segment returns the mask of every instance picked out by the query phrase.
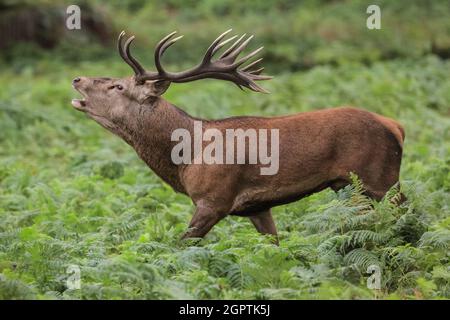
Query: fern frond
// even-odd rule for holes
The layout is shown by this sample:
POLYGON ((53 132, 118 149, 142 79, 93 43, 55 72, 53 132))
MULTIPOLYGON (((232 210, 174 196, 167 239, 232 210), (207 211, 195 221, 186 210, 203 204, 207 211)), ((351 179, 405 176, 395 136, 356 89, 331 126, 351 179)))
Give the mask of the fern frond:
POLYGON ((372 252, 368 250, 360 248, 357 248, 348 253, 344 258, 344 261, 347 265, 354 264, 361 268, 366 269, 371 265, 376 265, 380 266, 381 264, 377 256, 372 252))
POLYGON ((382 244, 388 241, 390 237, 391 236, 387 233, 379 233, 369 230, 353 230, 346 233, 346 234, 349 238, 348 242, 346 244, 349 246, 364 246, 368 243, 370 242, 374 244, 382 244))
POLYGON ((419 241, 419 247, 430 247, 442 250, 449 250, 450 246, 450 230, 446 229, 442 229, 440 230, 425 232, 422 236, 419 241))

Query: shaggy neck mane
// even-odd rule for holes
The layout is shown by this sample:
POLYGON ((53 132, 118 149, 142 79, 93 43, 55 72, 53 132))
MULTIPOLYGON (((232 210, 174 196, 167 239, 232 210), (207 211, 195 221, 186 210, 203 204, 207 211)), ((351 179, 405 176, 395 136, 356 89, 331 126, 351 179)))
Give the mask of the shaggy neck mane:
POLYGON ((119 124, 117 129, 114 133, 118 135, 134 148, 141 159, 162 179, 177 191, 185 193, 184 187, 181 182, 179 173, 183 166, 174 164, 171 158, 171 151, 173 146, 176 142, 171 142, 171 135, 174 130, 179 128, 183 128, 187 130, 193 135, 194 118, 161 98, 155 100, 142 105, 134 112, 129 112, 124 120, 119 124))

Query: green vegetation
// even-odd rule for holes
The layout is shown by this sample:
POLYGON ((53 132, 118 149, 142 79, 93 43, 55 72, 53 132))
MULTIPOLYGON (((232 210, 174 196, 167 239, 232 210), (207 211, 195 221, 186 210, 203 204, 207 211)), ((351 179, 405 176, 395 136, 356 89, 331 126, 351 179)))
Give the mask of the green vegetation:
POLYGON ((354 105, 398 119, 405 126, 406 138, 401 175, 402 188, 409 200, 399 208, 388 201, 397 196, 393 191, 380 204, 363 197, 359 180, 337 194, 329 189, 273 211, 280 234, 280 247, 273 246, 267 237, 259 235, 246 218, 229 217, 221 222, 198 244, 179 241, 193 212, 189 198, 175 193, 144 165, 129 146, 71 107, 70 99, 78 96, 69 84, 76 75, 121 77, 132 73, 111 48, 81 46, 85 38, 79 37, 76 50, 66 42, 51 51, 43 51, 27 44, 13 47, 4 55, 0 75, 0 299, 162 299, 166 298, 223 299, 247 298, 252 299, 445 299, 450 297, 449 247, 450 243, 450 62, 432 53, 431 44, 434 39, 443 52, 449 41, 450 21, 444 0, 432 6, 423 1, 389 3, 380 1, 384 16, 382 31, 368 31, 365 27, 365 2, 307 1, 299 5, 294 1, 278 0, 269 8, 266 1, 189 1, 191 9, 183 9, 181 1, 171 0, 165 6, 129 0, 114 8, 99 0, 94 3, 113 15, 117 29, 125 28, 138 34, 137 53, 150 66, 153 46, 158 37, 177 28, 187 36, 168 53, 167 62, 175 70, 198 60, 207 43, 228 26, 236 26, 238 32, 250 31, 256 34, 255 46, 263 42, 268 52, 267 72, 276 78, 264 85, 273 93, 266 95, 238 91, 232 84, 206 80, 197 83, 173 85, 164 97, 193 115, 209 118, 218 118, 236 115, 277 115, 342 105, 354 105), (381 267, 381 290, 367 289, 367 267, 373 263, 381 267), (67 267, 74 264, 81 268, 81 290, 67 289, 67 267), (332 38, 323 37, 332 31, 332 38))

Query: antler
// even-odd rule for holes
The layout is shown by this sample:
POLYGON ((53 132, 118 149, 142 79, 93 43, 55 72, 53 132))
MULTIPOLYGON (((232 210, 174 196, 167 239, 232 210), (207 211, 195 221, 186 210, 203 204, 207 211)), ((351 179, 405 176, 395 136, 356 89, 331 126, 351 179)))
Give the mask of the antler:
POLYGON ((263 49, 262 46, 236 61, 237 57, 246 47, 253 37, 251 36, 244 40, 246 34, 243 35, 221 54, 217 60, 212 60, 215 53, 228 43, 236 38, 236 35, 224 41, 220 41, 232 30, 230 29, 223 33, 215 39, 207 50, 201 62, 196 66, 186 71, 174 73, 166 71, 161 64, 161 57, 167 49, 183 36, 172 38, 177 32, 173 32, 162 39, 157 45, 155 51, 155 65, 158 72, 152 72, 146 71, 130 53, 130 44, 134 40, 134 36, 129 38, 122 47, 122 41, 125 31, 119 35, 118 44, 119 53, 126 63, 134 70, 136 81, 142 83, 146 80, 166 80, 177 83, 187 82, 200 79, 211 78, 226 80, 235 83, 239 88, 246 87, 256 92, 269 93, 255 82, 255 81, 272 79, 272 77, 264 75, 260 75, 265 68, 251 69, 263 60, 260 58, 240 69, 239 68, 263 49))

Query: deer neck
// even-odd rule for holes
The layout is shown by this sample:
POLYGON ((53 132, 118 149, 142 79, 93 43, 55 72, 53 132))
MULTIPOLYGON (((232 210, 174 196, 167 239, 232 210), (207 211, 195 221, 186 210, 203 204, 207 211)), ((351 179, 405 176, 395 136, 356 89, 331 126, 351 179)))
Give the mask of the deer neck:
POLYGON ((192 136, 194 118, 161 98, 157 98, 156 100, 140 106, 135 113, 128 113, 129 118, 124 121, 127 125, 121 125, 118 133, 126 142, 132 146, 140 157, 156 174, 177 191, 185 193, 185 191, 180 179, 180 171, 183 165, 178 165, 174 164, 171 158, 171 152, 174 144, 171 140, 172 131, 181 128, 188 130, 192 136))

